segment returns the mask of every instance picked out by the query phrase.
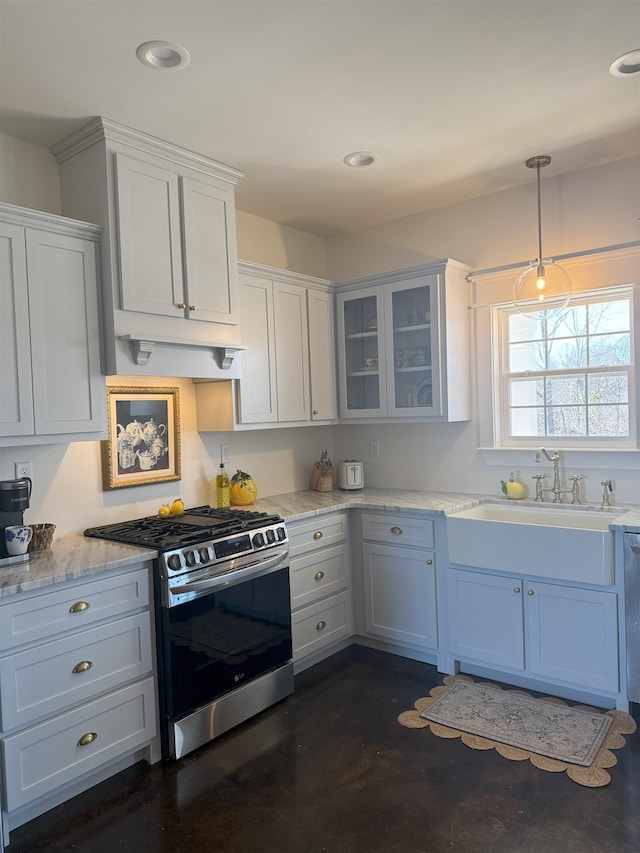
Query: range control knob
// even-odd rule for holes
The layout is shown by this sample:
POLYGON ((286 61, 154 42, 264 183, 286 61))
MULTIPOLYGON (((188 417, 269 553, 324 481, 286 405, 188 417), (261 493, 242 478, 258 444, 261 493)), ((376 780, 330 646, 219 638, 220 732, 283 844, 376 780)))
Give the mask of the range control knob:
POLYGON ((276 540, 276 536, 274 531, 272 530, 274 529, 268 529, 266 534, 267 538, 269 544, 273 544, 276 540))
POLYGON ((259 548, 263 547, 265 544, 265 542, 263 534, 259 532, 254 535, 252 540, 254 547, 259 548))
POLYGON ((197 564, 197 556, 195 552, 191 550, 185 552, 185 560, 187 565, 191 567, 197 564))
POLYGON ((175 571, 180 570, 182 566, 180 554, 172 554, 168 559, 167 563, 169 568, 175 571))
POLYGON ((279 541, 285 540, 286 538, 286 532, 284 527, 281 527, 277 528, 277 537, 279 541))
POLYGON ((211 549, 208 547, 201 547, 198 552, 200 557, 201 562, 206 563, 211 560, 211 549))

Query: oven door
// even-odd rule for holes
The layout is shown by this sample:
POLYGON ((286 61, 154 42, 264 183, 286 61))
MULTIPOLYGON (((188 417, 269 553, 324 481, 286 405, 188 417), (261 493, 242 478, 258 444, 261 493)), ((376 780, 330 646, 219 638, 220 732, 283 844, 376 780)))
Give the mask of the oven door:
POLYGON ((292 657, 289 569, 285 567, 226 586, 177 606, 160 608, 158 624, 159 634, 159 665, 162 709, 165 720, 174 721, 290 661, 292 657))

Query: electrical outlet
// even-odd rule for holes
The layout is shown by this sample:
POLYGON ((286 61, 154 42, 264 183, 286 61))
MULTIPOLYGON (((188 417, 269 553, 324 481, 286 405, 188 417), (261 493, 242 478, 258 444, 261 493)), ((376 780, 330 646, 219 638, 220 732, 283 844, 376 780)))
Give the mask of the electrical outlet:
POLYGON ((370 440, 369 445, 369 457, 379 457, 379 440, 370 440))
POLYGON ((221 451, 222 459, 223 463, 228 464, 231 462, 231 456, 230 445, 222 443, 221 446, 221 451))
POLYGON ((19 479, 26 477, 33 479, 33 466, 31 461, 26 461, 22 462, 15 462, 15 477, 19 479))

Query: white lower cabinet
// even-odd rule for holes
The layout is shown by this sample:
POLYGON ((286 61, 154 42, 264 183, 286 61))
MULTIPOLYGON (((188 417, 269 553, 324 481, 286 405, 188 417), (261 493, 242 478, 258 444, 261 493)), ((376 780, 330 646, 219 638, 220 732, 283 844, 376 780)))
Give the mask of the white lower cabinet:
POLYGON ((294 667, 299 671, 331 654, 353 634, 353 625, 347 513, 336 513, 317 517, 311 521, 291 522, 288 527, 290 540, 290 571, 294 667))
POLYGON ((615 694, 619 688, 617 592, 542 582, 525 578, 451 568, 448 572, 448 605, 450 653, 457 659, 521 673, 546 681, 562 682, 581 690, 592 690, 615 694))
POLYGON ((115 573, 108 572, 87 580, 56 585, 45 590, 10 597, 0 607, 0 741, 2 752, 3 825, 6 845, 9 831, 144 756, 151 762, 159 758, 156 730, 156 695, 153 662, 149 564, 139 563, 115 573))
POLYGON ((407 516, 391 514, 364 513, 362 517, 364 617, 367 635, 423 650, 438 650, 438 631, 436 583, 435 536, 433 519, 425 516, 407 516))

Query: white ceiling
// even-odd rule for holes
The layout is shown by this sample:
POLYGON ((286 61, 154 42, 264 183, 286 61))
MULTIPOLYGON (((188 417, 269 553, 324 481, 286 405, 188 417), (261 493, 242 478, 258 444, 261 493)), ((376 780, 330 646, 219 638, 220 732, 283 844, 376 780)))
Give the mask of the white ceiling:
POLYGON ((541 179, 640 154, 640 75, 619 79, 608 72, 617 56, 640 47, 640 0, 298 0, 0 0, 0 132, 48 147, 98 114, 221 161, 247 173, 237 186, 237 208, 321 235, 364 227, 536 180, 523 161, 535 154, 551 154, 552 160, 541 179), (176 41, 191 53, 191 64, 181 71, 154 71, 136 59, 136 46, 151 39, 176 41), (376 152, 380 161, 366 170, 344 166, 343 156, 358 149, 376 152))

